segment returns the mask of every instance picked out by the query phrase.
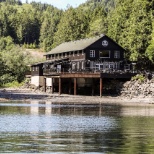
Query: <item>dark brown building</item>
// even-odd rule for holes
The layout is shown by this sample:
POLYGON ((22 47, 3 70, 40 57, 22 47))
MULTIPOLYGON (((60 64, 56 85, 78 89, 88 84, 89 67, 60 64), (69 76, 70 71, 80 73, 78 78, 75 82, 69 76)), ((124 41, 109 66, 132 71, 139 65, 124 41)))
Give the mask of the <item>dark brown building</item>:
POLYGON ((110 38, 105 35, 102 35, 92 38, 83 39, 75 41, 67 42, 61 44, 46 54, 46 61, 42 63, 32 64, 32 84, 35 84, 37 86, 46 86, 51 88, 51 92, 57 91, 60 95, 62 92, 67 93, 73 93, 76 95, 79 90, 77 89, 81 89, 83 90, 88 87, 88 89, 91 88, 92 93, 94 93, 94 85, 99 79, 99 87, 100 95, 102 95, 103 84, 103 78, 131 78, 132 75, 131 70, 131 64, 127 62, 124 56, 125 50, 110 38))

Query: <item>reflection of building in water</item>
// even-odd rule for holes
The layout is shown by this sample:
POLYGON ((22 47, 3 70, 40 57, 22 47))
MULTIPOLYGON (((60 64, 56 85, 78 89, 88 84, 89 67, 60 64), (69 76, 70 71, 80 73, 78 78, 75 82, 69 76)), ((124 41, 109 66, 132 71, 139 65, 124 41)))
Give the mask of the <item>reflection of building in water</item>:
POLYGON ((52 114, 52 110, 51 101, 46 101, 45 104, 46 102, 45 113, 47 115, 51 115, 52 114))
POLYGON ((29 103, 31 103, 31 107, 30 108, 31 114, 33 114, 37 115, 42 114, 51 115, 52 113, 52 109, 51 102, 50 101, 46 101, 42 102, 38 101, 35 100, 34 102, 34 100, 29 103))
MULTIPOLYGON (((61 103, 57 104, 53 104, 49 101, 43 102, 34 101, 32 102, 31 103, 31 114, 35 114, 29 118, 34 118, 32 119, 30 127, 32 127, 34 131, 32 133, 32 138, 36 141, 43 143, 45 145, 50 145, 50 147, 53 151, 57 152, 57 149, 63 149, 67 152, 73 152, 82 153, 85 149, 85 145, 90 141, 86 139, 90 135, 91 137, 91 132, 96 131, 102 130, 109 131, 112 125, 112 119, 101 116, 101 115, 105 113, 103 108, 100 106, 92 105, 65 105, 67 104, 63 105, 61 103), (42 141, 42 134, 45 137, 42 141), (41 131, 41 136, 39 135, 40 133, 41 131)), ((95 132, 93 140, 97 139, 96 140, 96 141, 92 142, 88 148, 87 149, 92 147, 99 137, 99 140, 103 139, 102 138, 102 136, 95 132)), ((99 148, 101 148, 101 144, 99 148)))
POLYGON ((92 107, 81 105, 77 105, 73 104, 70 105, 58 103, 54 104, 50 101, 39 101, 33 100, 29 103, 31 104, 30 109, 30 113, 36 115, 50 115, 54 114, 65 115, 79 115, 81 116, 95 114, 93 115, 101 116, 104 111, 104 110, 100 105, 92 107))
POLYGON ((31 103, 31 107, 30 108, 31 114, 35 114, 38 115, 39 113, 39 102, 35 100, 36 101, 33 100, 29 103, 31 103))
POLYGON ((128 106, 124 107, 120 106, 114 106, 106 105, 108 106, 101 104, 92 106, 88 105, 89 106, 81 105, 76 105, 74 104, 70 105, 58 103, 54 104, 50 101, 44 101, 44 102, 33 100, 29 103, 31 104, 30 109, 31 114, 40 115, 38 114, 49 115, 55 114, 64 115, 78 115, 82 116, 87 115, 94 115, 99 116, 106 115, 110 114, 114 116, 118 115, 127 116, 154 116, 154 108, 150 106, 141 107, 141 106, 134 107, 128 106))

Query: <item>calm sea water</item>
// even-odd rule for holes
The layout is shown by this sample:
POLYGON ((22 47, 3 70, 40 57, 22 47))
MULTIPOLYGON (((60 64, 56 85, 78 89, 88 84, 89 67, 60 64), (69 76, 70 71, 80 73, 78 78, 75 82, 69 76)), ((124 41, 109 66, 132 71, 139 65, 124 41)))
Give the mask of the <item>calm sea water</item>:
POLYGON ((50 102, 41 102, 34 101, 30 102, 0 102, 0 153, 40 153, 63 154, 110 154, 114 153, 129 154, 140 154, 145 153, 150 154, 154 154, 154 107, 124 107, 116 105, 68 105, 53 104, 50 102))

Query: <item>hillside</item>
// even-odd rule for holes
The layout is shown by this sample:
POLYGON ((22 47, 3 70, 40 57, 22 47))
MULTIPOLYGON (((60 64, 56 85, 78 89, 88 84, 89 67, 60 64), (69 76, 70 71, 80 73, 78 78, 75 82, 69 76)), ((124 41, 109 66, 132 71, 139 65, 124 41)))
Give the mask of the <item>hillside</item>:
POLYGON ((76 8, 70 7, 63 11, 51 5, 34 2, 23 4, 18 0, 0 0, 0 65, 0 77, 1 83, 8 82, 15 80, 21 81, 23 79, 27 65, 40 60, 36 55, 41 57, 42 53, 37 54, 32 51, 30 55, 25 55, 20 51, 24 48, 33 49, 38 49, 42 51, 47 52, 61 43, 91 37, 102 34, 105 34, 111 38, 125 49, 125 56, 128 60, 135 61, 139 70, 154 70, 154 16, 153 12, 154 8, 153 1, 141 0, 88 0, 83 4, 76 8))
POLYGON ((44 55, 45 53, 37 49, 26 49, 25 51, 29 53, 33 59, 36 59, 36 61, 45 59, 44 55))

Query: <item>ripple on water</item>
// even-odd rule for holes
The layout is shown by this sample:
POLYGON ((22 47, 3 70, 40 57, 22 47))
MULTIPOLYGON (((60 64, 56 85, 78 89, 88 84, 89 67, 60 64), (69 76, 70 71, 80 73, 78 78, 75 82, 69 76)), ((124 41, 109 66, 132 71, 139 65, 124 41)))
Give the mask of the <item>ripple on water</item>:
POLYGON ((63 116, 53 115, 49 116, 45 115, 23 115, 18 114, 14 115, 1 115, 0 118, 1 123, 0 132, 42 132, 61 131, 86 131, 86 132, 93 131, 107 131, 112 128, 115 127, 116 124, 114 119, 110 117, 106 117, 88 116, 83 116, 85 117, 79 116, 63 116))

